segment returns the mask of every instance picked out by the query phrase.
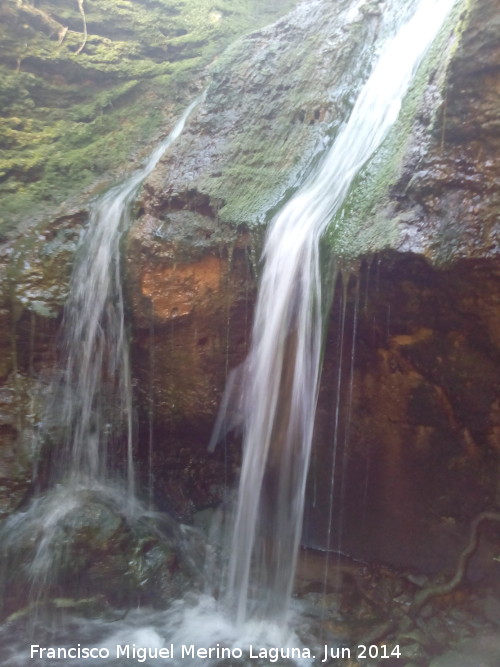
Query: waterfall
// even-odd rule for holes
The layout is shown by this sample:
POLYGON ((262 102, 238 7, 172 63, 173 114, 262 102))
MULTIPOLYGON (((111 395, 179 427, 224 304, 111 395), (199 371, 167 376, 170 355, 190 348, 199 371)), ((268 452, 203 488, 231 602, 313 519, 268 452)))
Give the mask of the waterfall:
POLYGON ((120 268, 120 242, 123 231, 129 228, 131 205, 141 184, 152 171, 164 153, 180 135, 191 112, 199 102, 199 97, 188 106, 169 135, 154 151, 145 165, 122 183, 110 189, 93 206, 88 227, 82 239, 71 281, 68 299, 64 313, 62 332, 62 346, 65 357, 64 370, 55 394, 56 400, 50 409, 63 429, 62 437, 65 448, 58 476, 68 478, 70 483, 103 484, 108 476, 108 447, 113 438, 125 438, 127 445, 127 458, 126 474, 129 497, 134 495, 132 394, 128 343, 126 339, 122 280, 120 268))
POLYGON ((79 247, 63 317, 61 336, 62 369, 49 389, 44 428, 49 437, 63 447, 54 458, 52 485, 47 492, 35 498, 27 510, 13 514, 2 527, 2 552, 7 560, 24 549, 28 540, 36 545, 29 571, 32 599, 43 598, 44 592, 57 581, 59 565, 64 564, 66 543, 71 537, 68 531, 73 513, 96 500, 134 520, 144 513, 136 499, 134 486, 132 388, 128 344, 125 326, 124 299, 120 266, 120 240, 130 221, 130 207, 142 182, 152 171, 164 153, 180 135, 189 116, 203 96, 199 96, 188 106, 169 135, 159 144, 145 165, 122 183, 112 188, 96 201, 92 209, 88 225, 79 247), (125 484, 120 480, 114 481, 109 460, 110 443, 126 442, 125 484))
POLYGON ((324 323, 319 250, 320 238, 341 206, 355 176, 384 140, 398 115, 403 98, 423 57, 455 0, 421 0, 410 19, 384 45, 368 79, 355 102, 350 117, 322 162, 271 223, 264 248, 264 264, 253 327, 251 347, 247 358, 240 370, 241 380, 230 379, 222 405, 239 404, 243 415, 243 461, 234 522, 227 579, 226 602, 239 625, 251 618, 271 620, 282 626, 286 623, 301 532, 305 489, 312 439, 319 380, 324 323))
MULTIPOLYGON (((382 143, 394 123, 415 71, 455 0, 391 0, 387 14, 395 15, 394 4, 403 4, 393 36, 380 38, 371 72, 354 105, 348 120, 318 166, 269 226, 263 257, 264 261, 249 353, 244 364, 230 375, 211 446, 215 443, 231 407, 236 405, 243 416, 243 460, 222 605, 210 594, 191 593, 175 601, 168 610, 134 609, 106 624, 99 618, 88 621, 82 616, 59 636, 70 647, 91 640, 105 652, 122 645, 134 648, 176 646, 174 665, 192 664, 192 658, 179 656, 179 646, 184 645, 239 651, 257 642, 272 646, 300 646, 302 640, 289 623, 290 601, 302 528, 305 489, 312 442, 328 299, 320 259, 320 240, 344 202, 355 176, 382 143)), ((133 518, 135 505, 122 501, 134 498, 133 431, 131 382, 120 266, 120 241, 130 222, 130 206, 141 184, 181 132, 198 99, 188 107, 176 126, 141 170, 97 200, 79 249, 63 320, 61 343, 61 373, 54 386, 46 418, 48 435, 65 444, 49 491, 33 501, 29 509, 11 516, 2 535, 3 548, 17 556, 28 543, 37 552, 28 575, 50 587, 60 547, 70 540, 64 520, 96 491, 100 499, 117 498, 111 509, 133 518), (109 460, 117 444, 126 442, 125 482, 116 495, 109 460)), ((343 296, 339 319, 338 350, 349 350, 350 360, 337 368, 332 460, 336 460, 341 388, 347 385, 352 396, 358 301, 354 308, 351 341, 345 328, 348 279, 341 275, 343 296)), ((14 664, 26 664, 30 659, 23 633, 14 649, 21 657, 14 664)), ((0 628, 0 639, 9 636, 11 625, 0 628)), ((220 664, 218 657, 203 659, 207 665, 220 664)), ((308 657, 296 665, 312 664, 308 657)), ((144 664, 160 664, 153 657, 144 664)), ((330 505, 324 513, 336 514, 330 505)), ((330 499, 335 497, 332 480, 330 499)))

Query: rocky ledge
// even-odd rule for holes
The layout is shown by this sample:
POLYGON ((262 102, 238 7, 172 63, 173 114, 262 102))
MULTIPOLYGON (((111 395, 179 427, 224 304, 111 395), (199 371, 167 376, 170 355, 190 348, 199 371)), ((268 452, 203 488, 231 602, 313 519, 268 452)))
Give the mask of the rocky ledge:
MULTIPOLYGON (((496 100, 500 75, 495 10, 485 0, 478 0, 449 23, 405 102, 401 119, 386 143, 363 172, 347 200, 348 225, 325 236, 325 251, 343 258, 348 307, 356 309, 356 325, 346 324, 356 339, 353 361, 345 360, 342 385, 351 402, 343 408, 342 439, 356 441, 345 460, 345 472, 353 483, 343 507, 346 529, 334 534, 349 554, 430 570, 453 561, 475 513, 498 505, 499 438, 497 380, 500 355, 498 182, 499 118, 496 100), (410 537, 406 509, 414 529, 410 537), (379 508, 368 518, 367 507, 379 508)), ((215 501, 238 467, 238 444, 230 440, 213 456, 205 452, 227 370, 239 362, 247 350, 263 227, 325 147, 349 113, 380 16, 378 3, 363 3, 356 14, 347 4, 318 1, 233 46, 217 65, 205 99, 173 150, 167 154, 145 185, 138 216, 127 240, 127 267, 143 438, 155 436, 154 468, 171 502, 181 514, 215 501)), ((319 494, 330 498, 331 416, 338 381, 337 334, 342 312, 339 300, 333 306, 320 402, 312 473, 320 467, 319 494)), ((306 523, 306 541, 325 548, 325 504, 318 503, 306 523)))

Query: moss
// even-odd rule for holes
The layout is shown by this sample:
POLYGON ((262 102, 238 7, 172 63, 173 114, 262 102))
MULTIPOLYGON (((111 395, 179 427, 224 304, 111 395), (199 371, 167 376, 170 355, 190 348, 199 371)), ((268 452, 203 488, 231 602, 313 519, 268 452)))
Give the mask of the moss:
POLYGON ((26 1, 0 6, 0 37, 3 46, 0 58, 0 189, 3 205, 0 220, 0 233, 5 233, 22 217, 51 208, 95 181, 104 174, 127 163, 137 147, 149 143, 170 120, 170 114, 178 112, 193 93, 187 83, 187 74, 199 73, 236 36, 264 24, 290 8, 295 0, 281 0, 271 5, 264 0, 95 0, 84 3, 89 38, 79 54, 83 42, 83 24, 76 0, 44 0, 34 3, 26 1))
MULTIPOLYGON (((450 40, 450 31, 460 29, 459 17, 464 8, 468 4, 468 0, 463 0, 453 10, 418 71, 410 89, 404 99, 399 117, 384 142, 354 180, 343 205, 333 220, 325 236, 324 242, 338 255, 347 259, 374 252, 390 245, 398 236, 398 218, 389 219, 376 213, 377 207, 387 198, 390 187, 399 179, 404 158, 411 140, 417 114, 421 108, 424 91, 433 77, 433 85, 442 90, 450 56, 456 46, 456 41, 450 40)), ((437 103, 430 126, 431 133, 437 120, 441 105, 437 103)))

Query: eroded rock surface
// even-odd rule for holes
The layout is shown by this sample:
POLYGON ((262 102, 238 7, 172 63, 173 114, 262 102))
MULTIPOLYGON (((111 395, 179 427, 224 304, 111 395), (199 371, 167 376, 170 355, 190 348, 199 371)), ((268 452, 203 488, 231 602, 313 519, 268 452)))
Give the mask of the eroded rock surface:
MULTIPOLYGON (((500 321, 499 265, 492 260, 471 264, 464 261, 447 270, 437 270, 420 257, 392 253, 376 259, 362 268, 358 284, 351 277, 345 311, 343 356, 338 355, 344 309, 340 287, 331 317, 319 407, 305 533, 309 544, 323 548, 328 544, 362 559, 383 561, 431 572, 444 568, 452 571, 469 535, 470 522, 483 510, 498 508, 500 451, 499 423, 500 321), (330 536, 324 508, 329 507, 334 493, 330 536), (339 407, 339 424, 331 417, 339 407), (352 334, 357 340, 353 351, 352 334), (339 404, 337 385, 341 387, 339 404)), ((497 528, 486 528, 481 546, 471 565, 493 581, 499 572, 495 558, 497 528)))
MULTIPOLYGON (((453 563, 473 514, 498 505, 500 309, 498 197, 499 131, 499 58, 496 8, 485 0, 476 0, 456 36, 451 28, 444 37, 442 58, 428 66, 411 114, 402 120, 405 133, 375 194, 362 203, 364 215, 359 227, 350 227, 342 243, 352 242, 358 259, 368 258, 357 289, 350 283, 348 304, 358 303, 356 326, 346 324, 357 345, 345 344, 342 386, 350 402, 342 404, 342 441, 351 443, 334 494, 344 494, 340 533, 332 536, 354 554, 429 570, 453 563)), ((181 515, 218 501, 237 470, 239 451, 232 439, 208 456, 206 448, 228 371, 242 361, 248 347, 264 224, 298 184, 347 116, 364 73, 380 13, 379 3, 366 2, 355 12, 346 1, 334 3, 319 0, 235 44, 217 63, 207 94, 180 138, 145 184, 124 252, 135 388, 139 415, 139 455, 143 477, 160 507, 170 505, 181 515)), ((23 450, 19 434, 37 423, 30 390, 49 365, 73 255, 84 216, 76 211, 60 217, 48 235, 42 225, 38 239, 19 239, 5 247, 4 276, 0 316, 4 325, 1 368, 6 387, 0 397, 5 443, 2 456, 3 511, 12 511, 28 489, 33 453, 23 450)), ((329 511, 333 421, 338 368, 338 322, 343 318, 340 302, 333 305, 311 475, 321 472, 316 515, 308 514, 306 539, 325 547, 324 524, 329 511)), ((490 530, 482 557, 491 576, 497 534, 490 530)), ((182 106, 178 97, 167 115, 170 121, 182 106)), ((183 102, 200 87, 199 81, 181 96, 183 102)))
POLYGON ((377 5, 363 4, 361 11, 353 11, 349 2, 331 3, 320 0, 302 5, 282 20, 234 44, 216 65, 205 99, 194 113, 178 141, 147 180, 141 200, 140 213, 127 238, 127 273, 131 298, 134 344, 134 372, 138 376, 144 438, 152 426, 157 444, 153 454, 155 474, 173 480, 169 490, 181 512, 193 503, 207 503, 221 496, 220 484, 232 478, 238 455, 220 448, 209 459, 215 467, 206 464, 206 448, 228 371, 242 361, 247 350, 264 223, 301 180, 306 169, 325 147, 325 136, 335 132, 348 111, 354 93, 364 77, 380 16, 377 5))
MULTIPOLYGON (((360 558, 374 558, 431 571, 454 562, 475 513, 498 504, 499 437, 498 412, 499 329, 498 204, 499 123, 495 98, 498 87, 499 62, 495 8, 478 0, 456 30, 450 25, 410 97, 396 132, 407 132, 392 139, 389 172, 369 179, 389 155, 384 149, 360 181, 369 191, 360 207, 365 215, 359 227, 346 227, 345 239, 327 239, 342 252, 349 241, 357 257, 369 257, 371 269, 362 270, 357 325, 347 324, 342 385, 351 407, 343 406, 340 440, 349 440, 351 449, 336 475, 335 499, 344 516, 332 537, 360 558)), ((133 312, 136 364, 142 396, 143 424, 150 420, 160 452, 154 455, 168 479, 172 503, 183 511, 218 497, 217 480, 229 479, 237 466, 236 450, 229 447, 214 468, 204 452, 226 371, 243 358, 249 338, 251 302, 255 284, 250 260, 260 251, 255 224, 268 217, 299 180, 311 156, 322 149, 321 137, 343 120, 352 100, 351 78, 338 79, 339 58, 363 60, 363 51, 352 35, 356 30, 365 45, 378 18, 365 10, 348 30, 339 30, 338 17, 321 14, 322 28, 314 27, 320 2, 303 18, 299 12, 235 46, 220 63, 202 106, 174 151, 166 157, 146 185, 140 216, 128 239, 128 268, 133 312), (293 60, 286 48, 297 39, 314 51, 314 63, 303 57, 293 60), (325 43, 314 50, 316 36, 324 40, 323 28, 330 33, 325 43), (339 47, 349 38, 350 52, 339 47)), ((312 476, 319 474, 306 524, 306 540, 327 547, 325 531, 331 487, 332 428, 338 372, 338 323, 343 311, 337 302, 333 309, 316 435, 312 476)), ((490 577, 495 538, 480 557, 490 577)), ((349 304, 357 301, 351 285, 349 304)), ((356 192, 349 203, 356 212, 356 192)))

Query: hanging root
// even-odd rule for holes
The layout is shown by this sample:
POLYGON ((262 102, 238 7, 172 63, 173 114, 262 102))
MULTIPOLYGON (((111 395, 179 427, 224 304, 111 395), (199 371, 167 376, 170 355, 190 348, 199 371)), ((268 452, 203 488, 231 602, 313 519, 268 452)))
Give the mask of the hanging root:
POLYGON ((82 52, 86 45, 88 36, 87 29, 86 18, 83 3, 84 5, 84 0, 77 0, 79 10, 82 17, 83 27, 83 42, 75 53, 77 56, 82 52))
POLYGON ((415 618, 426 603, 433 598, 451 593, 463 580, 465 575, 468 563, 470 558, 477 548, 479 539, 479 528, 482 523, 486 521, 491 521, 500 522, 500 512, 486 511, 476 516, 471 525, 470 536, 466 545, 459 558, 454 576, 447 582, 440 584, 431 585, 425 588, 416 595, 409 613, 412 618, 415 618))
POLYGON ((38 8, 31 5, 25 5, 23 2, 18 0, 17 6, 25 19, 32 25, 38 27, 42 26, 46 29, 46 33, 50 36, 55 34, 60 35, 61 31, 64 30, 64 26, 52 17, 46 12, 38 8))
POLYGON ((68 27, 66 26, 61 30, 59 31, 58 38, 58 46, 60 46, 63 42, 66 36, 68 31, 68 27))

